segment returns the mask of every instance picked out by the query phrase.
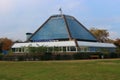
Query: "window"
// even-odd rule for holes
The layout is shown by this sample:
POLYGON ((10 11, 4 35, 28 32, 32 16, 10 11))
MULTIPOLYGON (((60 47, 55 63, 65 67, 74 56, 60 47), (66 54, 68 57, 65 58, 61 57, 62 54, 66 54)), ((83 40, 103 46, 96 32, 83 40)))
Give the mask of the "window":
POLYGON ((89 47, 81 47, 80 46, 79 51, 83 52, 87 52, 90 51, 89 47))
POLYGON ((19 50, 20 53, 22 51, 20 47, 19 50))
POLYGON ((12 48, 12 51, 15 52, 15 48, 12 48))
POLYGON ((63 47, 63 51, 66 52, 66 47, 63 47))
POLYGON ((76 51, 76 47, 70 47, 70 51, 76 51))

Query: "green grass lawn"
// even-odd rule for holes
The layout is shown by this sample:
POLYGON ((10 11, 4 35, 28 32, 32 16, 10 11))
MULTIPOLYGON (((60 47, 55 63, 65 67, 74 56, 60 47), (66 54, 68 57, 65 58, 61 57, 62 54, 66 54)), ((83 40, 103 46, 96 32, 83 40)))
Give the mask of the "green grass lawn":
POLYGON ((120 59, 114 59, 112 60, 85 60, 61 61, 44 61, 22 62, 7 62, 1 61, 0 64, 0 80, 120 80, 120 59))

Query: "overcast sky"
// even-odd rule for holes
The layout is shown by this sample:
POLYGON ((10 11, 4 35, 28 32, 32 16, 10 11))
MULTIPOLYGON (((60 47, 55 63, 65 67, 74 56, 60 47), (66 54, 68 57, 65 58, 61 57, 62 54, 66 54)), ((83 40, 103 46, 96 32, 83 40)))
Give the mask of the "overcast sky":
POLYGON ((87 28, 89 29, 92 27, 109 30, 108 31, 110 32, 110 38, 114 39, 119 38, 120 38, 120 0, 0 0, 0 38, 5 37, 7 37, 13 40, 23 40, 23 42, 26 38, 25 33, 28 32, 33 32, 39 28, 51 15, 57 14, 61 13, 59 11, 60 6, 62 9, 64 14, 70 15, 73 16, 79 21, 87 28))

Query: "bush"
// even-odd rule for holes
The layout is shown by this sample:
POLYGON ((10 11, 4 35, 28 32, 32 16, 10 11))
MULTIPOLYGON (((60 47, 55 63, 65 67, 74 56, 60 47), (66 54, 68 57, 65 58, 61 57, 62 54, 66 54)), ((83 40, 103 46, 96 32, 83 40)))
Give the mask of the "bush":
POLYGON ((73 53, 73 58, 76 59, 81 59, 81 54, 79 53, 75 53, 74 55, 73 53))
POLYGON ((116 53, 110 53, 110 58, 118 58, 118 54, 116 53))
POLYGON ((2 60, 3 59, 3 55, 1 53, 0 55, 0 60, 2 60))
POLYGON ((27 61, 25 60, 30 61, 35 61, 38 60, 36 61, 41 60, 72 60, 87 59, 95 59, 102 58, 100 59, 105 58, 116 58, 120 57, 120 54, 118 53, 98 53, 94 52, 92 53, 88 52, 78 53, 55 53, 48 52, 44 53, 32 53, 28 54, 30 53, 26 54, 20 54, 22 53, 17 54, 13 54, 5 55, 0 54, 0 60, 11 61, 11 60, 18 61, 27 61))
POLYGON ((90 53, 77 53, 73 54, 73 59, 89 59, 90 57, 90 53))
POLYGON ((42 60, 52 60, 52 53, 44 53, 42 56, 42 60))
POLYGON ((55 55, 54 56, 55 61, 56 60, 60 60, 61 59, 61 55, 59 54, 55 55))
POLYGON ((72 58, 73 57, 69 54, 64 54, 60 56, 60 59, 63 60, 71 60, 72 58))
POLYGON ((17 56, 18 61, 24 61, 24 56, 17 56))

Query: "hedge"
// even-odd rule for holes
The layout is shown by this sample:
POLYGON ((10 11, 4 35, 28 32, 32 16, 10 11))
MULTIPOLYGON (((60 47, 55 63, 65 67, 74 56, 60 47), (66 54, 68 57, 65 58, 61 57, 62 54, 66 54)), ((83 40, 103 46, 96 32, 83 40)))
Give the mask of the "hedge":
POLYGON ((44 60, 72 60, 87 59, 96 59, 100 58, 98 59, 107 58, 120 58, 120 54, 118 53, 93 53, 95 52, 91 53, 90 52, 78 53, 56 53, 44 52, 46 53, 42 53, 32 54, 34 53, 30 54, 19 54, 21 53, 17 54, 3 55, 1 53, 0 58, 0 60, 13 61, 34 61, 39 60, 37 61, 44 60))

